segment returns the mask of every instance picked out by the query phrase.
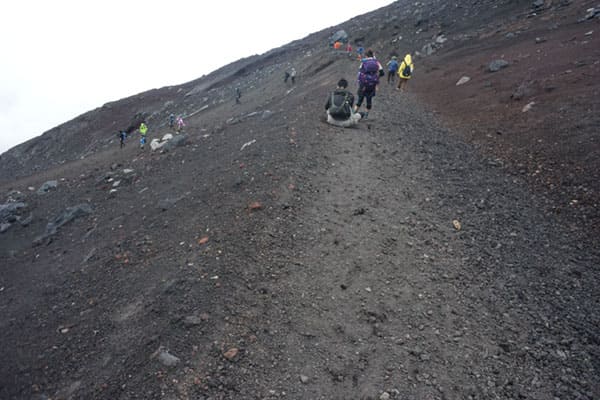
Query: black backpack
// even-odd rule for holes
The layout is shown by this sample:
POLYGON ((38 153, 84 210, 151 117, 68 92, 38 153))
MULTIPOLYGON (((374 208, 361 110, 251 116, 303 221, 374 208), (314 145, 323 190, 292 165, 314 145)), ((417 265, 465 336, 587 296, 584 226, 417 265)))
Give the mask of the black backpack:
POLYGON ((404 62, 406 66, 405 67, 402 72, 402 75, 406 77, 409 77, 411 75, 412 71, 410 65, 406 64, 406 62, 404 62))
MULTIPOLYGON (((343 100, 340 105, 335 103, 336 92, 332 92, 331 97, 330 106, 328 110, 329 114, 336 119, 347 119, 351 114, 351 109, 350 105, 348 101, 348 93, 345 92, 343 100)), ((337 96, 342 96, 338 91, 337 96)))

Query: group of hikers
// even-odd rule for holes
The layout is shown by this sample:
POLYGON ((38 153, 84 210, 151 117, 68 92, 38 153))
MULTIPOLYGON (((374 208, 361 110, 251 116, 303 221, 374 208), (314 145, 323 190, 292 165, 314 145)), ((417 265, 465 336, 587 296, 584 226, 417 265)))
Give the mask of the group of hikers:
MULTIPOLYGON (((357 124, 360 120, 368 117, 380 80, 385 74, 384 68, 374 55, 372 50, 368 49, 361 60, 357 79, 358 83, 357 100, 354 105, 354 95, 348 91, 348 81, 344 78, 339 79, 335 90, 331 92, 325 105, 328 123, 336 126, 349 127, 357 124), (366 112, 359 111, 364 101, 366 105, 366 112)), ((388 70, 387 79, 388 84, 393 84, 397 75, 398 79, 397 90, 403 91, 414 70, 414 66, 411 54, 406 54, 400 63, 394 55, 386 65, 388 70)))
MULTIPOLYGON (((371 49, 367 50, 362 58, 363 49, 359 48, 360 64, 357 80, 358 86, 356 105, 354 96, 348 89, 348 82, 344 77, 338 81, 336 89, 330 93, 325 107, 327 115, 327 123, 343 127, 349 127, 357 124, 360 120, 368 117, 381 78, 386 74, 383 67, 376 57, 371 49), (366 105, 366 111, 359 111, 364 101, 366 105)), ((400 62, 396 56, 392 56, 386 65, 387 69, 387 84, 395 84, 396 75, 398 79, 397 90, 403 91, 414 70, 414 66, 411 54, 406 54, 400 62)), ((176 117, 172 112, 169 116, 169 127, 180 133, 186 125, 181 116, 176 117)), ((140 133, 140 148, 143 149, 146 142, 148 127, 143 120, 137 129, 140 133)), ((292 67, 285 72, 284 82, 295 83, 296 69, 292 67)), ((121 148, 125 145, 126 136, 137 128, 132 128, 127 130, 120 130, 118 134, 121 148)), ((235 87, 235 98, 236 104, 240 104, 241 92, 240 87, 235 87)))
MULTIPOLYGON (((128 135, 129 134, 137 129, 140 133, 140 148, 143 149, 147 141, 148 126, 143 120, 137 128, 131 127, 126 130, 120 130, 118 134, 119 139, 120 143, 120 147, 123 148, 128 135)), ((185 122, 181 116, 175 117, 175 115, 171 113, 169 116, 169 127, 176 130, 177 134, 178 133, 182 132, 185 126, 185 122)))

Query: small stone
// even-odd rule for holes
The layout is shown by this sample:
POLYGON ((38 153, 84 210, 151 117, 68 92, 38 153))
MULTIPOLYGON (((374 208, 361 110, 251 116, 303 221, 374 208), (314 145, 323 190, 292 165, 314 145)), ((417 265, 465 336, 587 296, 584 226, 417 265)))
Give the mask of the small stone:
POLYGON ((198 325, 202 323, 203 319, 199 316, 191 315, 193 316, 189 316, 185 317, 184 321, 184 325, 189 326, 193 326, 198 325))
POLYGON ((489 64, 488 70, 491 72, 496 72, 504 68, 508 67, 509 64, 507 60, 502 59, 498 59, 493 61, 489 64))
POLYGON ((467 76, 463 76, 456 82, 456 86, 459 86, 464 84, 470 81, 471 78, 467 76))
POLYGON ((389 400, 391 397, 389 393, 388 392, 384 392, 380 395, 379 400, 389 400))
POLYGON ((309 377, 305 375, 300 375, 300 379, 301 383, 306 384, 309 382, 309 377))
POLYGON ((171 367, 177 365, 180 361, 181 360, 177 357, 164 350, 163 350, 159 352, 158 359, 160 363, 168 367, 171 367))
POLYGON ((239 351, 237 348, 232 348, 223 354, 223 355, 225 358, 231 361, 232 360, 238 355, 239 351))

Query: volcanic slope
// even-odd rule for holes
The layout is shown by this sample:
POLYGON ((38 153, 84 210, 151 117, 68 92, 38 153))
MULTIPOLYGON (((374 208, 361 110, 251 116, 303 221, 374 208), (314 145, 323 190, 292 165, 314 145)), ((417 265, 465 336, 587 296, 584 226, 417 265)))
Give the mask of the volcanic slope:
MULTIPOLYGON (((337 129, 321 121, 327 94, 342 75, 352 81, 356 73, 356 61, 322 46, 323 33, 273 52, 271 58, 250 60, 213 86, 204 81, 187 84, 170 107, 186 111, 185 141, 165 152, 141 151, 133 140, 120 150, 113 135, 86 156, 1 185, 2 192, 25 202, 32 217, 26 224, 15 224, 0 236, 2 273, 0 284, 1 333, 0 398, 193 399, 232 399, 519 398, 598 398, 600 367, 598 246, 596 237, 570 220, 570 213, 555 213, 547 195, 531 186, 526 175, 505 167, 501 159, 483 155, 458 132, 451 130, 411 90, 401 94, 382 83, 369 117, 355 129, 337 129), (46 226, 66 209, 83 204, 92 209, 49 232, 46 226), (292 62, 300 72, 296 85, 282 83, 283 72, 292 62), (57 188, 39 196, 27 189, 56 178, 57 188), (233 101, 234 85, 243 86, 242 105, 233 101)), ((159 117, 170 110, 169 106, 149 114, 151 139, 169 131, 159 117)), ((165 102, 160 90, 135 97, 151 111, 165 102)), ((121 105, 115 104, 97 111, 107 116, 121 105)))

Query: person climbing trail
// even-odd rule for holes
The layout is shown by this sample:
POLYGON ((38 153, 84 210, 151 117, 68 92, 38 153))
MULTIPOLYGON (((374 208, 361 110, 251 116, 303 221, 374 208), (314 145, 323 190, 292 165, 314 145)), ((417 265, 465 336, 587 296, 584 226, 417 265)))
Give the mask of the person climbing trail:
POLYGON ((414 71, 414 65, 412 61, 412 58, 410 54, 406 54, 402 62, 399 67, 398 74, 400 78, 398 84, 397 89, 403 92, 408 81, 411 77, 414 71))
POLYGON ((177 126, 176 130, 178 133, 182 131, 185 126, 185 124, 181 116, 179 116, 176 122, 177 126))
POLYGON ((145 122, 142 122, 139 127, 139 131, 141 135, 140 140, 140 148, 143 149, 146 142, 146 137, 148 129, 147 124, 146 126, 145 122))
POLYGON ((394 83, 397 72, 398 72, 399 64, 396 56, 392 56, 392 58, 388 61, 387 65, 388 69, 388 73, 387 80, 388 84, 394 83))
POLYGON ((375 57, 373 52, 370 48, 366 53, 366 58, 361 60, 358 77, 358 97, 357 102, 354 108, 354 112, 358 112, 364 100, 366 100, 366 111, 363 115, 363 118, 367 118, 370 110, 372 109, 372 99, 376 94, 377 85, 379 84, 379 80, 380 74, 383 70, 383 68, 379 62, 375 57))
POLYGON ((123 148, 124 146, 127 135, 126 131, 124 130, 120 130, 118 135, 120 140, 120 148, 123 148))

